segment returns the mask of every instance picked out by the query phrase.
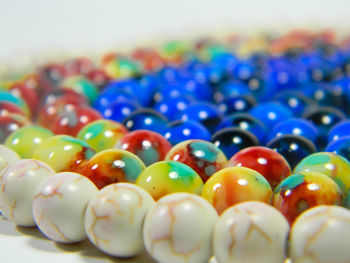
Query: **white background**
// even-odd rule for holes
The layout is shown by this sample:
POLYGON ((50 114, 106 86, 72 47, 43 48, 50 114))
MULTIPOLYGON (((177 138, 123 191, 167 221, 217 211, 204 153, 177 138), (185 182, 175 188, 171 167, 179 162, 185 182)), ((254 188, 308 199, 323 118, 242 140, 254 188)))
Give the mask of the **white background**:
MULTIPOLYGON (((283 29, 295 27, 309 27, 313 28, 336 27, 341 30, 347 30, 350 25, 350 0, 293 0, 289 1, 277 0, 230 0, 218 0, 214 1, 198 0, 147 0, 102 0, 98 1, 82 0, 0 0, 0 64, 10 63, 22 57, 44 54, 48 50, 86 49, 98 51, 107 48, 122 49, 136 43, 149 43, 156 42, 160 39, 183 38, 219 31, 239 30, 244 32, 259 29, 283 29)), ((47 240, 35 229, 28 230, 14 227, 12 223, 0 220, 0 253, 2 262, 49 262, 53 263, 104 262, 126 262, 113 259, 104 255, 87 242, 75 246, 59 245, 47 240)), ((142 260, 138 257, 130 262, 151 262, 150 258, 142 260)))

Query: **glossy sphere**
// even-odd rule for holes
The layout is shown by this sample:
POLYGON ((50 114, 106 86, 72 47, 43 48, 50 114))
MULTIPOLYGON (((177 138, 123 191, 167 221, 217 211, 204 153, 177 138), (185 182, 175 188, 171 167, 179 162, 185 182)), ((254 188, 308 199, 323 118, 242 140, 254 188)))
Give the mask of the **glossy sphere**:
POLYGON ((284 180, 276 187, 273 199, 273 204, 287 219, 290 224, 292 224, 299 214, 311 207, 324 204, 329 205, 341 205, 342 201, 342 192, 336 183, 331 179, 325 175, 317 172, 309 172, 304 171, 293 174, 284 180))
POLYGON ((17 82, 10 86, 9 92, 10 92, 16 97, 23 100, 25 102, 29 109, 31 116, 35 116, 38 109, 39 99, 38 93, 34 90, 27 87, 24 83, 18 82, 17 82))
POLYGON ((218 217, 216 212, 210 204, 200 197, 193 194, 183 193, 176 193, 161 198, 149 212, 146 218, 143 231, 144 243, 147 251, 157 262, 178 263, 188 263, 207 262, 212 255, 212 238, 214 227, 218 217))
POLYGON ((155 104, 154 109, 156 110, 165 116, 170 120, 174 120, 176 116, 180 112, 181 112, 188 106, 194 100, 184 96, 179 95, 181 96, 166 98, 164 99, 155 104))
POLYGON ((149 130, 163 134, 166 129, 167 122, 166 118, 162 115, 153 110, 149 109, 141 109, 135 111, 126 118, 124 119, 123 123, 129 131, 131 131, 143 129, 149 130))
POLYGON ((92 122, 82 128, 76 137, 81 140, 87 142, 97 153, 104 150, 113 148, 127 132, 127 129, 121 124, 113 121, 107 120, 98 120, 93 122, 92 122))
POLYGON ((326 145, 327 141, 327 136, 331 128, 336 124, 342 120, 346 118, 344 114, 342 112, 335 108, 329 107, 315 107, 310 110, 303 115, 304 118, 312 122, 318 129, 320 134, 317 142, 317 146, 322 150, 326 145))
POLYGON ((294 169, 294 173, 298 173, 304 171, 309 171, 318 172, 326 175, 332 178, 338 185, 344 194, 345 195, 349 191, 350 187, 350 162, 344 158, 334 153, 324 152, 318 152, 320 153, 315 153, 303 159, 294 169))
POLYGON ((0 102, 9 102, 13 103, 21 108, 21 109, 28 117, 30 114, 30 113, 27 105, 23 99, 18 97, 7 91, 1 90, 0 91, 0 102))
POLYGON ((198 173, 205 183, 211 175, 225 167, 227 162, 227 158, 222 151, 211 143, 206 141, 200 140, 188 140, 174 146, 168 153, 165 160, 172 161, 180 162, 186 164, 198 173))
POLYGON ((288 162, 292 169, 304 158, 310 155, 315 152, 316 152, 316 148, 314 144, 309 140, 303 137, 296 135, 282 135, 270 141, 267 145, 267 147, 272 149, 276 151, 282 155, 288 162))
POLYGON ((336 140, 327 145, 327 146, 325 149, 326 152, 333 152, 339 155, 345 157, 349 162, 350 158, 350 136, 345 136, 336 140))
POLYGON ((30 120, 26 117, 22 115, 16 114, 8 114, 10 115, 0 116, 0 143, 4 143, 7 137, 11 134, 16 131, 20 128, 31 124, 30 120))
POLYGON ((93 149, 86 143, 70 136, 64 135, 52 136, 54 137, 49 138, 40 144, 36 149, 33 154, 33 158, 44 162, 51 166, 56 172, 67 171, 73 171, 77 170, 80 165, 84 162, 92 157, 95 153, 93 149))
POLYGON ((7 147, 3 145, 0 145, 0 177, 3 170, 10 166, 18 160, 20 159, 20 156, 14 151, 10 148, 7 147))
POLYGON ((152 197, 143 189, 132 184, 126 183, 118 183, 107 186, 97 193, 89 203, 85 213, 85 230, 90 241, 97 247, 104 252, 110 255, 120 257, 129 257, 134 256, 143 251, 144 247, 142 234, 143 222, 149 209, 153 207, 155 203, 152 197))
POLYGON ((135 155, 129 152, 123 150, 117 149, 108 149, 100 152, 93 156, 85 165, 81 167, 80 173, 86 176, 100 189, 107 185, 119 182, 129 182, 134 183, 138 177, 145 167, 144 163, 135 155))
POLYGON ((42 142, 51 137, 55 135, 52 132, 42 127, 38 126, 25 126, 12 133, 6 140, 4 144, 8 147, 15 151, 23 158, 32 158, 33 154, 36 149, 42 142))
POLYGON ((273 127, 280 122, 293 117, 293 113, 286 107, 277 103, 269 102, 265 103, 261 103, 250 110, 250 114, 262 122, 267 126, 265 127, 273 127))
POLYGON ((284 92, 279 93, 275 96, 275 100, 276 100, 281 103, 285 106, 287 107, 293 112, 294 116, 301 116, 304 112, 307 107, 312 104, 312 100, 300 92, 296 91, 286 91, 284 92))
POLYGON ((223 169, 213 175, 205 184, 202 191, 202 197, 211 203, 220 215, 225 209, 226 209, 238 203, 246 201, 260 201, 270 203, 272 195, 272 190, 267 180, 259 173, 251 169, 244 167, 230 167, 223 169))
POLYGON ((98 95, 98 89, 87 79, 83 76, 77 75, 76 76, 72 76, 65 79, 64 80, 61 84, 64 88, 71 89, 87 97, 91 105, 94 101, 95 101, 98 95))
POLYGON ((3 216, 15 223, 15 224, 23 226, 35 226, 35 224, 32 213, 32 204, 36 190, 39 184, 48 178, 55 174, 54 170, 43 162, 31 159, 22 159, 24 160, 19 160, 14 163, 2 174, 0 184, 0 204, 3 216))
POLYGON ((76 173, 68 172, 64 172, 62 173, 58 173, 48 178, 37 188, 33 203, 33 215, 36 223, 41 232, 51 240, 62 243, 72 243, 82 241, 87 237, 84 228, 84 213, 87 206, 92 197, 99 191, 94 184, 87 178, 76 173))
POLYGON ((102 117, 99 112, 89 107, 79 106, 68 105, 68 106, 64 108, 52 122, 51 130, 56 134, 64 134, 74 136, 76 136, 81 129, 86 125, 94 121, 102 119, 102 117))
POLYGON ((184 109, 178 117, 178 119, 180 119, 184 121, 190 120, 195 121, 200 123, 208 129, 211 133, 215 132, 216 126, 221 122, 223 117, 221 113, 217 110, 215 106, 210 104, 204 103, 194 103, 184 109))
POLYGON ((221 102, 218 104, 218 108, 223 114, 227 115, 239 112, 247 112, 253 107, 257 104, 253 96, 249 94, 244 94, 242 95, 238 94, 236 95, 232 95, 227 98, 226 98, 221 102))
POLYGON ((258 172, 265 177, 265 178, 270 184, 273 189, 285 178, 291 175, 291 170, 289 165, 282 155, 277 152, 265 147, 256 146, 254 147, 249 147, 238 152, 229 160, 228 165, 229 166, 247 167, 258 172))
POLYGON ((347 119, 347 120, 342 121, 335 125, 333 127, 329 132, 328 135, 328 143, 330 143, 342 137, 350 135, 350 120, 347 119))
POLYGON ((13 113, 21 115, 26 116, 26 115, 22 109, 20 107, 13 103, 5 101, 1 101, 0 104, 0 116, 2 116, 9 115, 13 113))
POLYGON ((186 165, 178 162, 170 161, 160 161, 162 162, 155 163, 146 168, 140 175, 137 179, 136 184, 140 186, 149 192, 155 200, 157 200, 165 195, 172 193, 179 192, 187 192, 196 194, 200 194, 203 186, 203 183, 200 177, 193 169, 186 165))
POLYGON ((349 210, 336 206, 328 206, 322 205, 308 210, 297 219, 292 227, 290 239, 290 255, 293 262, 302 263, 336 262, 343 263, 350 261, 349 249, 348 245, 350 241, 350 214, 349 210))
POLYGON ((238 204, 228 209, 222 214, 217 222, 215 227, 213 243, 214 243, 214 254, 219 262, 247 262, 251 263, 260 262, 279 263, 283 262, 286 257, 285 248, 287 242, 289 231, 289 224, 281 213, 271 206, 261 202, 251 201, 238 204))
POLYGON ((168 125, 165 133, 164 136, 172 145, 174 145, 186 140, 193 139, 199 139, 203 140, 210 141, 211 136, 209 132, 202 124, 192 121, 174 121, 168 125))
POLYGON ((235 127, 248 131, 255 135, 261 144, 265 143, 265 139, 267 132, 267 130, 264 124, 260 121, 249 114, 245 113, 236 113, 228 116, 216 127, 218 131, 224 128, 228 128, 235 127))
POLYGON ((161 135, 155 132, 150 131, 146 130, 139 130, 130 132, 126 135, 117 143, 116 148, 120 148, 124 150, 128 151, 136 155, 144 162, 146 166, 148 166, 156 162, 162 161, 171 148, 171 144, 161 135))
POLYGON ((227 158, 230 158, 239 151, 243 149, 251 146, 255 146, 259 145, 257 138, 251 133, 240 128, 225 128, 215 133, 212 137, 211 141, 214 145, 223 151, 227 158))
POLYGON ((114 121, 122 123, 126 117, 127 117, 140 107, 139 106, 136 102, 129 100, 124 100, 120 99, 122 100, 117 100, 111 103, 100 111, 103 117, 107 119, 114 120, 114 121))
POLYGON ((266 141, 269 141, 273 139, 282 135, 290 134, 299 135, 308 139, 314 143, 315 143, 317 138, 319 134, 318 129, 310 122, 303 119, 299 119, 293 118, 281 122, 275 126, 269 134, 268 140, 266 141))

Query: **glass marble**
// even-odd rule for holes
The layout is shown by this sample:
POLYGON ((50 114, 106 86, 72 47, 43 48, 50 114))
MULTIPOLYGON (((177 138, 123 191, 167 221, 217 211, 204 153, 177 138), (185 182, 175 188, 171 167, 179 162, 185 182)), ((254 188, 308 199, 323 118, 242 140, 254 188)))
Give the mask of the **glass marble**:
POLYGON ((76 136, 83 127, 92 122, 98 120, 102 119, 101 114, 97 111, 89 107, 79 106, 67 105, 56 117, 52 122, 52 124, 50 128, 52 132, 58 135, 63 134, 67 135, 76 136))
POLYGON ((253 146, 242 150, 237 153, 229 160, 228 165, 229 166, 246 167, 254 170, 258 172, 265 177, 265 178, 270 184, 273 189, 285 178, 291 175, 291 169, 286 159, 282 155, 275 151, 265 147, 257 146, 253 146))
POLYGON ((223 119, 223 120, 217 127, 217 131, 218 131, 224 128, 236 127, 250 132, 256 136, 260 143, 260 144, 264 144, 267 131, 266 126, 260 121, 249 114, 247 113, 235 113, 230 115, 229 115, 223 119))
POLYGON ((70 75, 87 74, 93 70, 94 66, 94 64, 92 60, 86 57, 80 57, 72 59, 71 59, 64 63, 65 68, 67 73, 70 75))
POLYGON ((200 123, 204 126, 212 133, 215 131, 217 125, 222 121, 223 115, 218 111, 214 105, 206 103, 193 103, 184 109, 177 117, 177 119, 180 119, 184 121, 190 120, 195 121, 200 123))
POLYGON ((310 155, 316 151, 316 147, 311 141, 306 138, 302 137, 298 135, 282 135, 268 142, 267 147, 272 149, 276 151, 282 155, 288 162, 292 169, 304 158, 310 155))
POLYGON ((19 155, 14 151, 8 147, 4 146, 5 145, 0 144, 0 178, 3 171, 5 169, 9 166, 10 166, 18 160, 21 159, 19 155))
POLYGON ((179 97, 171 98, 166 98, 160 101, 154 105, 154 109, 162 114, 170 120, 174 120, 176 115, 190 105, 193 101, 193 99, 191 99, 185 96, 177 96, 179 97))
POLYGON ((85 75, 98 89, 102 89, 102 87, 106 86, 111 79, 107 75, 105 72, 100 69, 96 68, 97 69, 93 69, 85 75))
POLYGON ((124 150, 118 149, 110 149, 99 152, 95 155, 87 162, 79 168, 79 173, 83 174, 93 182, 100 189, 108 185, 119 182, 127 182, 134 183, 140 174, 145 168, 145 164, 143 163, 141 159, 132 153, 124 150))
POLYGON ((131 59, 131 58, 114 54, 107 54, 106 56, 102 58, 101 65, 101 66, 104 71, 110 78, 115 79, 124 79, 136 76, 141 70, 141 63, 131 59))
POLYGON ((214 145, 223 151, 227 158, 230 158, 239 151, 245 148, 252 146, 259 146, 259 141, 253 134, 248 131, 244 130, 240 128, 224 128, 217 132, 212 136, 211 141, 214 145))
POLYGON ((23 158, 32 158, 33 154, 37 147, 47 139, 55 135, 47 129, 40 126, 35 126, 29 125, 31 126, 26 126, 19 129, 13 132, 6 140, 4 144, 8 147, 15 151, 23 158))
POLYGON ((111 103, 102 110, 99 112, 102 114, 103 118, 112 120, 118 122, 122 123, 126 117, 127 117, 140 107, 137 102, 132 101, 128 100, 121 99, 115 101, 111 103))
POLYGON ((273 128, 276 124, 280 123, 280 122, 293 117, 293 113, 285 106, 284 105, 273 102, 264 102, 266 103, 261 103, 250 110, 250 114, 262 122, 267 126, 265 127, 273 128))
POLYGON ((227 159, 224 153, 218 148, 211 143, 206 141, 200 140, 186 140, 174 146, 168 153, 164 160, 180 162, 187 165, 197 172, 205 183, 214 173, 226 167, 227 159))
POLYGON ((299 135, 308 139, 314 143, 315 143, 317 138, 319 134, 318 130, 314 124, 309 121, 299 118, 292 118, 281 122, 275 126, 274 126, 272 130, 269 134, 267 141, 269 141, 273 139, 282 135, 289 134, 299 135))
POLYGON ((316 144, 320 150, 324 149, 327 143, 327 136, 331 128, 336 124, 341 121, 345 119, 347 117, 341 111, 335 108, 323 106, 324 107, 315 107, 310 109, 304 113, 303 118, 310 121, 318 128, 319 132, 319 136, 316 144))
POLYGON ((349 161, 350 159, 350 134, 349 136, 345 136, 338 139, 328 144, 324 151, 327 152, 333 152, 345 158, 349 161))
POLYGON ((306 96, 300 91, 294 91, 286 90, 288 91, 284 91, 277 93, 274 97, 274 99, 290 109, 293 112, 294 116, 300 117, 308 106, 314 103, 311 99, 306 96))
POLYGON ((162 134, 165 132, 167 124, 167 119, 162 115, 155 111, 151 109, 140 109, 135 111, 126 118, 124 119, 123 123, 128 130, 130 131, 147 129, 148 130, 154 131, 159 133, 162 134))
POLYGON ((19 107, 24 111, 27 116, 29 116, 29 110, 28 106, 25 101, 21 98, 14 95, 8 91, 0 90, 0 102, 4 101, 5 102, 9 102, 13 103, 19 107))
POLYGON ((238 203, 246 201, 259 201, 267 203, 270 203, 272 195, 272 190, 270 185, 264 177, 256 171, 245 167, 229 167, 221 170, 212 175, 204 185, 201 196, 214 206, 218 213, 220 214, 228 208, 238 203))
POLYGON ((238 112, 248 112, 251 108, 255 106, 256 104, 255 98, 252 95, 248 94, 238 94, 236 95, 231 95, 227 98, 225 97, 223 101, 218 104, 218 108, 222 113, 226 115, 238 112))
POLYGON ((162 161, 153 164, 147 167, 140 175, 137 179, 136 184, 137 185, 143 188, 150 193, 155 200, 157 200, 162 197, 168 194, 179 192, 185 192, 189 193, 200 194, 203 186, 203 182, 201 178, 193 169, 186 165, 179 162, 171 161, 162 161))
POLYGON ((162 161, 171 148, 170 142, 158 133, 147 130, 138 130, 130 132, 124 136, 120 140, 115 147, 128 151, 136 155, 144 162, 146 166, 148 166, 156 162, 162 161))
POLYGON ((344 136, 349 136, 350 134, 350 122, 349 118, 338 123, 331 128, 328 134, 328 143, 330 143, 344 136))
POLYGON ((15 104, 11 102, 4 101, 0 101, 0 116, 4 116, 7 115, 12 114, 12 113, 21 115, 26 116, 26 115, 22 109, 18 106, 15 104))
POLYGON ((68 74, 67 73, 63 65, 50 63, 52 64, 48 64, 43 67, 39 68, 38 73, 39 87, 39 94, 48 94, 53 91, 57 89, 58 86, 66 76, 68 74))
POLYGON ((31 122, 27 117, 17 114, 14 113, 3 116, 0 116, 0 143, 4 143, 8 137, 10 135, 14 132, 21 128, 31 124, 31 122))
POLYGON ((318 172, 326 175, 332 178, 338 185, 344 194, 345 195, 347 194, 350 188, 350 162, 344 158, 334 153, 326 152, 319 152, 308 156, 301 161, 294 169, 294 174, 303 171, 309 171, 318 172))
POLYGON ((32 158, 39 160, 44 162, 51 166, 56 172, 69 171, 76 171, 82 163, 91 158, 95 153, 95 152, 87 143, 70 136, 66 135, 57 135, 47 139, 40 144, 35 150, 32 158))
POLYGON ((20 82, 15 82, 15 83, 11 85, 10 89, 8 91, 16 97, 23 100, 28 107, 28 108, 30 112, 31 116, 36 116, 36 114, 38 110, 39 101, 39 97, 38 92, 26 86, 24 83, 20 82))
POLYGON ((91 104, 95 103, 94 102, 97 98, 98 94, 98 90, 95 86, 95 85, 90 82, 87 78, 81 75, 74 75, 76 76, 72 76, 65 78, 61 85, 67 89, 71 89, 85 96, 86 96, 90 103, 91 104))
POLYGON ((310 208, 319 205, 342 205, 342 192, 336 183, 330 178, 322 173, 314 172, 300 171, 292 175, 285 179, 276 187, 273 198, 273 204, 287 219, 291 225, 294 221, 301 213, 310 208))
POLYGON ((98 152, 109 149, 113 148, 121 139, 128 132, 126 128, 120 123, 109 120, 98 120, 90 123, 82 128, 77 135, 76 138, 80 140, 84 141, 89 144, 94 151, 98 152))

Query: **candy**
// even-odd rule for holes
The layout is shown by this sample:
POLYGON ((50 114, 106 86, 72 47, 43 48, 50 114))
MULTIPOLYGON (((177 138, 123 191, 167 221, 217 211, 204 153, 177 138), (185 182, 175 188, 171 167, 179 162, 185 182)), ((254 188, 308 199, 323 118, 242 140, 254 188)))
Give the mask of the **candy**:
POLYGON ((153 207, 155 203, 151 196, 143 189, 134 185, 126 183, 110 184, 98 192, 90 201, 85 213, 85 230, 89 239, 93 244, 106 253, 113 256, 124 257, 130 257, 139 254, 144 248, 142 232, 143 226, 143 222, 148 211, 153 207))
POLYGON ((9 136, 7 138, 4 144, 8 147, 15 151, 23 158, 32 158, 33 155, 38 146, 44 142, 45 140, 54 136, 52 132, 40 126, 25 126, 15 131, 9 136))
POLYGON ((42 233, 50 239, 57 242, 64 243, 72 243, 81 241, 87 238, 84 228, 84 215, 85 209, 91 199, 98 191, 97 187, 87 178, 76 173, 68 172, 64 172, 62 173, 58 173, 50 177, 40 184, 36 191, 32 209, 35 222, 42 233))
POLYGON ((78 169, 81 164, 85 161, 89 159, 94 155, 94 151, 88 144, 84 142, 67 135, 58 135, 47 139, 38 146, 34 152, 32 158, 42 161, 46 163, 52 167, 56 172, 69 171, 74 171, 78 169))
POLYGON ((244 167, 229 167, 219 171, 210 177, 208 181, 204 185, 201 196, 214 206, 214 207, 220 215, 223 211, 231 206, 244 201, 260 201, 270 203, 272 195, 272 190, 267 180, 259 173, 251 169, 244 167))
POLYGON ((333 179, 337 183, 339 187, 345 195, 350 189, 350 162, 344 158, 338 155, 333 153, 323 152, 319 152, 308 156, 301 161, 294 169, 294 173, 298 173, 303 171, 307 171, 318 172, 326 175, 333 179))
POLYGON ((162 161, 165 157, 168 152, 171 148, 171 144, 162 136, 158 133, 146 130, 138 130, 136 131, 130 132, 126 135, 117 143, 116 148, 120 148, 135 154, 144 162, 146 166, 148 166, 156 162, 162 161))
POLYGON ((331 179, 322 173, 301 171, 302 172, 295 173, 284 180, 276 187, 273 199, 273 205, 286 217, 290 224, 292 224, 298 215, 309 208, 319 205, 341 205, 342 201, 342 193, 339 186, 331 179))
POLYGON ((80 130, 76 137, 81 140, 87 142, 97 153, 104 150, 113 148, 127 132, 127 129, 121 124, 113 121, 105 120, 99 120, 92 122, 87 125, 80 130))
POLYGON ((174 146, 168 153, 164 160, 168 160, 180 162, 186 164, 198 173, 205 183, 211 175, 225 167, 227 162, 227 158, 226 157, 221 150, 214 146, 212 143, 201 140, 188 140, 174 146))
POLYGON ((213 241, 214 253, 219 262, 249 262, 253 263, 260 262, 279 263, 283 262, 286 257, 285 248, 287 241, 289 230, 289 224, 280 212, 271 206, 261 202, 251 201, 238 204, 228 209, 221 215, 216 224, 215 228, 213 241))
POLYGON ((171 193, 180 192, 187 192, 196 194, 200 194, 202 190, 203 183, 200 177, 193 169, 186 165, 178 162, 170 161, 160 161, 162 162, 155 163, 147 167, 139 176, 136 181, 136 185, 140 186, 149 192, 156 201, 163 196, 171 193))
POLYGON ((234 155, 228 162, 228 166, 232 166, 245 167, 252 169, 258 172, 265 177, 265 178, 270 184, 273 189, 277 186, 277 184, 290 175, 291 175, 291 170, 289 165, 287 161, 277 152, 265 147, 258 146, 254 146, 242 150, 234 155))
POLYGON ((157 262, 178 263, 184 263, 207 262, 212 255, 212 236, 215 224, 218 216, 216 212, 212 206, 200 197, 192 194, 184 193, 179 193, 166 196, 160 199, 147 215, 144 226, 143 233, 145 246, 148 252, 157 262))
POLYGON ((35 226, 35 224, 32 213, 32 204, 35 194, 35 192, 39 184, 48 178, 54 175, 55 173, 53 169, 44 163, 33 159, 22 159, 24 160, 19 160, 14 163, 5 170, 1 177, 0 186, 0 204, 3 216, 20 226, 35 226))
POLYGON ((350 214, 349 210, 335 206, 326 206, 322 205, 308 210, 298 217, 291 230, 290 243, 290 254, 292 262, 303 263, 336 262, 350 262, 350 255, 348 252, 348 244, 350 241, 350 214))
POLYGON ((135 155, 131 153, 124 150, 116 149, 110 149, 99 152, 95 155, 87 162, 79 167, 78 172, 86 176, 100 189, 107 185, 114 183, 121 182, 129 182, 134 183, 140 174, 145 168, 144 163, 135 155))

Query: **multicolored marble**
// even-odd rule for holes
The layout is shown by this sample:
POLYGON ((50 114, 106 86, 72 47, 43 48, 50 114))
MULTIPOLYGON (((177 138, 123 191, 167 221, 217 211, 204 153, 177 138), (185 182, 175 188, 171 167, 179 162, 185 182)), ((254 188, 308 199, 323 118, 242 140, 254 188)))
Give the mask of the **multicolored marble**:
POLYGON ((165 160, 172 161, 180 162, 186 164, 198 173, 204 182, 205 182, 216 172, 226 167, 227 159, 224 153, 218 148, 211 143, 203 140, 187 140, 174 146, 168 153, 165 158, 165 160))
POLYGON ((120 140, 115 147, 131 152, 138 156, 145 164, 147 166, 148 166, 156 162, 162 161, 171 148, 170 142, 161 135, 155 132, 147 130, 139 130, 130 132, 124 136, 120 140))
POLYGON ((74 75, 76 76, 71 76, 64 79, 64 80, 61 84, 64 88, 69 89, 71 89, 85 96, 86 96, 90 103, 91 104, 95 101, 98 95, 98 89, 94 86, 95 85, 82 75, 74 75))
POLYGON ((160 199, 147 215, 144 225, 143 234, 145 247, 148 252, 157 262, 178 263, 186 263, 207 262, 212 255, 212 239, 214 227, 217 220, 218 216, 215 210, 210 204, 200 197, 193 194, 185 193, 174 193, 166 196, 160 199))
POLYGON ((84 127, 79 132, 76 137, 81 140, 87 142, 97 153, 104 150, 111 149, 119 142, 122 137, 126 135, 128 131, 122 124, 109 120, 98 120, 90 123, 84 127))
POLYGON ((52 137, 55 135, 47 129, 40 126, 35 126, 29 125, 31 126, 26 126, 19 129, 12 133, 6 140, 4 144, 8 147, 15 151, 23 158, 32 158, 33 154, 37 147, 47 139, 52 137))
POLYGON ((0 101, 0 116, 5 116, 11 114, 17 114, 21 115, 26 116, 26 115, 22 109, 17 105, 11 102, 5 101, 0 101))
POLYGON ((61 172, 50 177, 40 184, 36 191, 34 198, 32 210, 34 219, 37 226, 44 235, 55 242, 64 243, 76 243, 87 238, 84 227, 84 216, 85 210, 92 197, 97 194, 98 190, 96 186, 87 178, 79 174, 71 172, 61 172))
POLYGON ((259 146, 253 146, 242 150, 235 154, 229 161, 227 166, 231 166, 246 167, 254 170, 258 172, 265 177, 265 178, 270 184, 273 189, 285 178, 291 175, 291 169, 288 163, 281 154, 268 148, 259 146))
POLYGON ((51 166, 56 172, 71 171, 77 171, 81 164, 92 157, 95 153, 93 149, 86 143, 82 141, 67 135, 57 135, 43 141, 36 149, 33 154, 33 158, 44 162, 51 166))
POLYGON ((259 173, 251 169, 244 167, 229 167, 223 169, 212 175, 204 185, 201 196, 214 206, 215 210, 220 214, 226 209, 238 203, 246 201, 261 201, 269 204, 272 196, 272 190, 267 180, 259 173))
POLYGON ((21 108, 22 111, 28 116, 30 115, 28 106, 25 101, 21 98, 18 97, 14 95, 8 91, 2 90, 0 90, 0 102, 9 102, 13 103, 21 108))
POLYGON ((295 173, 284 180, 276 187, 273 199, 273 204, 287 219, 291 225, 294 221, 301 213, 310 208, 319 205, 342 205, 342 193, 337 184, 326 175, 316 172, 299 171, 301 172, 295 173))
POLYGON ((38 185, 48 178, 55 174, 54 170, 45 163, 31 159, 24 159, 22 160, 18 160, 5 170, 1 177, 0 186, 0 206, 2 211, 2 215, 16 224, 22 226, 31 227, 36 225, 32 214, 32 204, 38 185))
POLYGON ((21 159, 19 155, 14 151, 12 149, 0 144, 0 176, 1 178, 2 171, 13 164, 18 160, 21 159))
POLYGON ((309 171, 318 172, 326 175, 333 179, 336 182, 345 196, 349 192, 350 186, 350 162, 344 158, 334 153, 326 152, 319 152, 308 156, 301 161, 295 168, 293 172, 298 173, 302 171, 309 171))
POLYGON ((0 143, 4 143, 9 135, 16 131, 22 127, 26 126, 31 124, 31 122, 26 116, 18 114, 13 113, 5 115, 1 116, 0 117, 0 143))
POLYGON ((309 263, 332 262, 343 263, 350 262, 349 244, 350 240, 350 214, 349 210, 338 206, 329 206, 323 205, 309 209, 297 218, 291 230, 290 239, 290 256, 293 263, 309 263))
POLYGON ((99 152, 95 155, 85 164, 81 166, 78 172, 86 176, 100 189, 110 184, 121 182, 127 182, 134 183, 140 174, 146 167, 140 158, 133 154, 127 151, 119 149, 110 149, 99 152))
POLYGON ((155 200, 157 200, 165 195, 178 192, 185 192, 197 194, 199 195, 202 191, 203 183, 200 177, 193 169, 186 165, 178 162, 172 161, 160 161, 162 162, 155 163, 147 167, 140 175, 137 179, 136 185, 140 186, 149 192, 155 200))
POLYGON ((125 183, 115 183, 107 186, 100 190, 90 201, 85 213, 85 230, 90 241, 97 247, 104 252, 110 255, 120 257, 130 257, 135 256, 144 250, 143 235, 142 236, 143 223, 147 213, 155 204, 153 198, 143 189, 133 184, 125 183))
POLYGON ((289 231, 289 224, 282 214, 276 209, 269 205, 262 202, 252 201, 248 201, 236 205, 228 209, 221 215, 216 224, 214 234, 213 242, 214 254, 219 262, 245 262, 253 263, 260 262, 279 263, 284 262, 286 255, 285 246, 286 248, 289 231))

